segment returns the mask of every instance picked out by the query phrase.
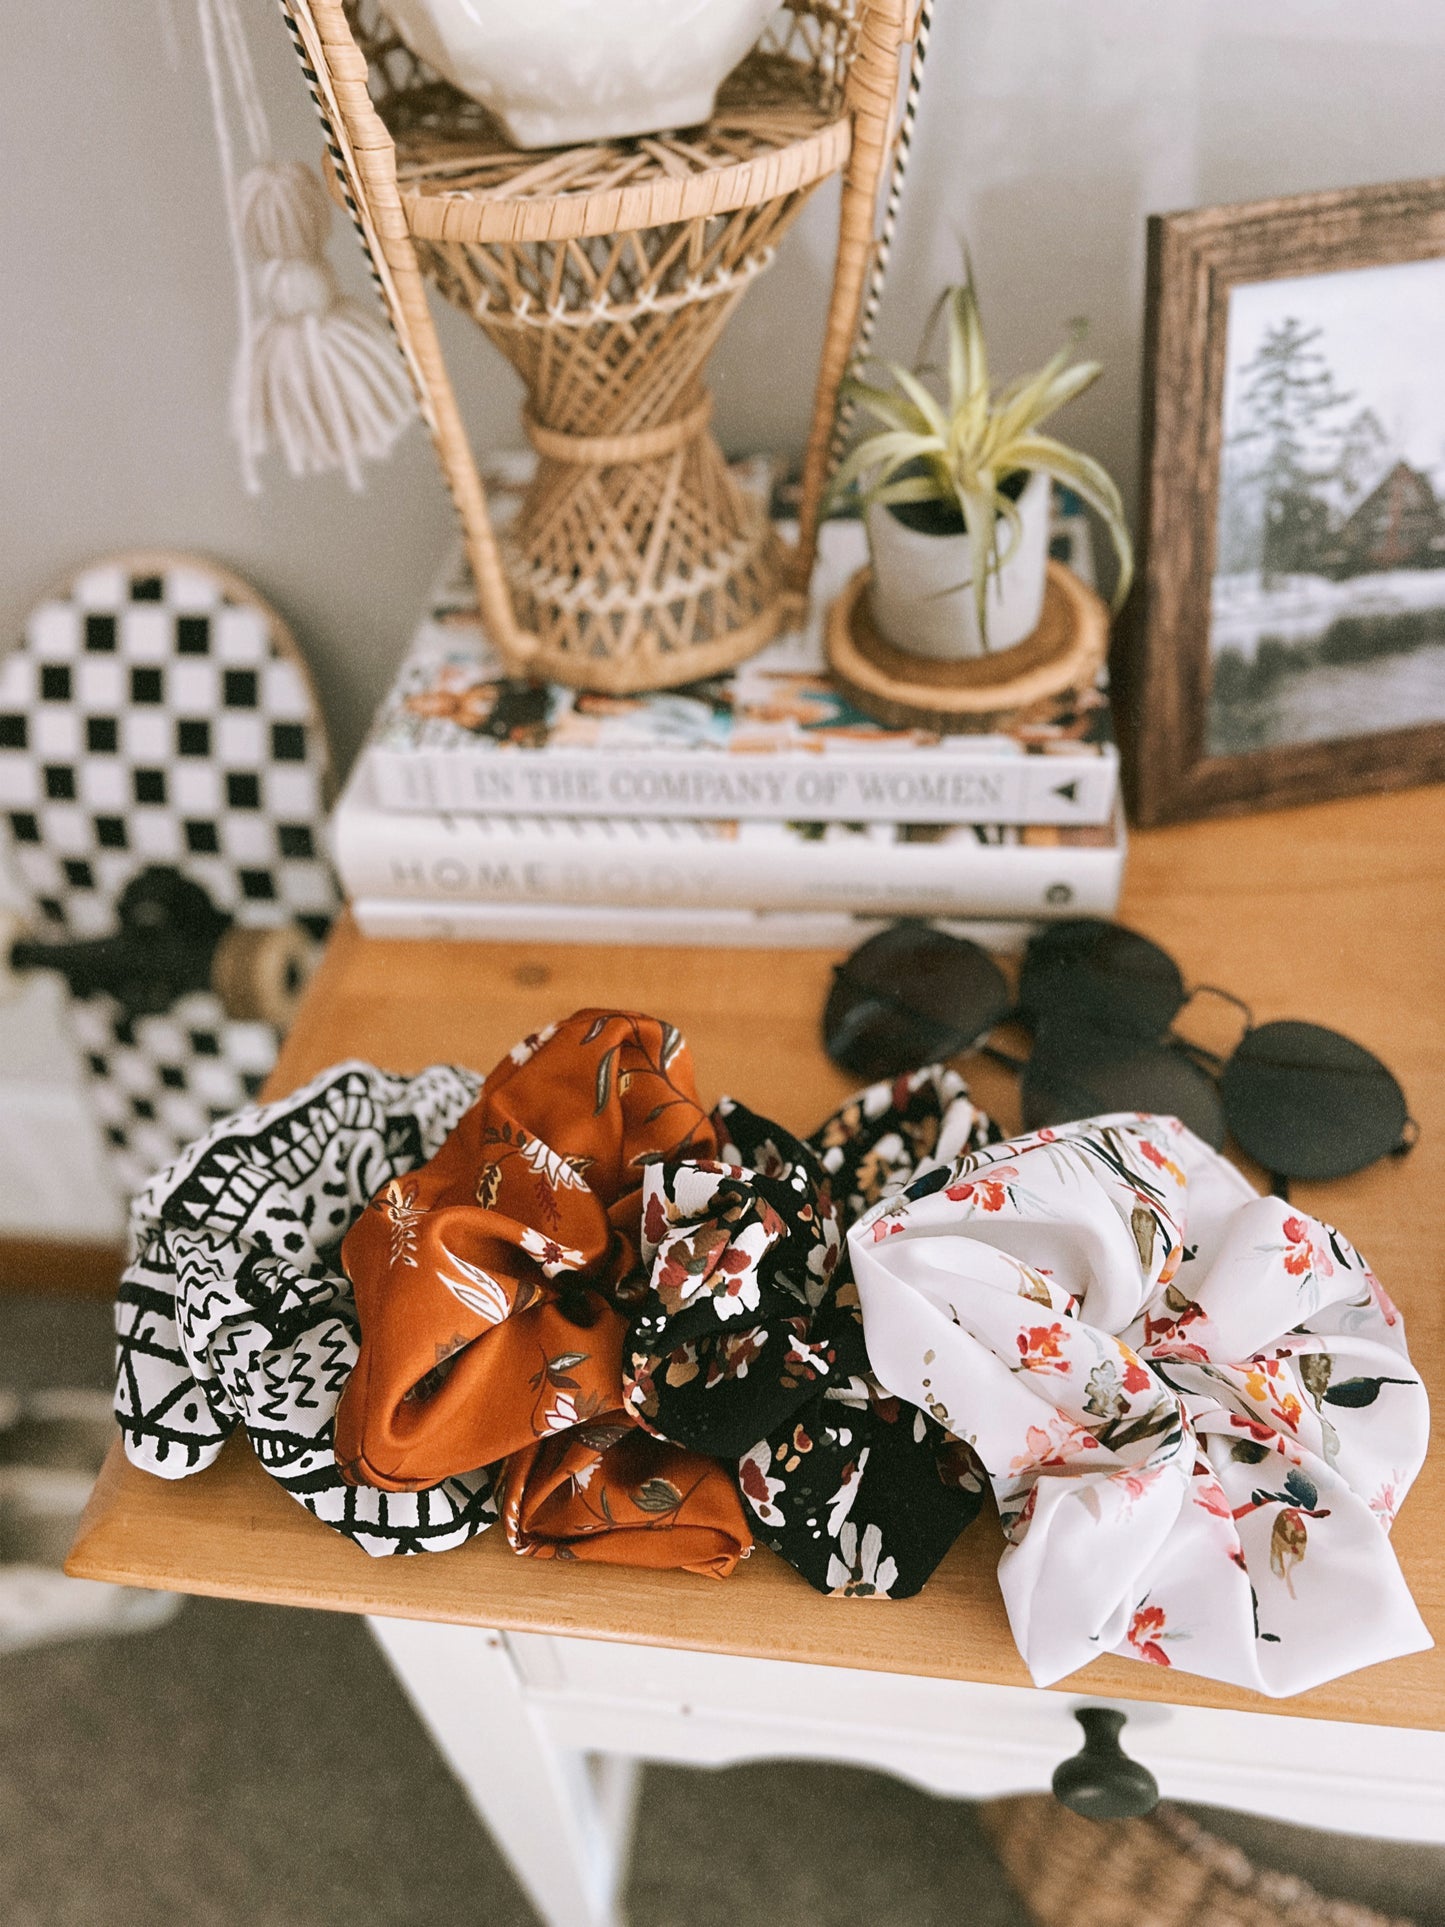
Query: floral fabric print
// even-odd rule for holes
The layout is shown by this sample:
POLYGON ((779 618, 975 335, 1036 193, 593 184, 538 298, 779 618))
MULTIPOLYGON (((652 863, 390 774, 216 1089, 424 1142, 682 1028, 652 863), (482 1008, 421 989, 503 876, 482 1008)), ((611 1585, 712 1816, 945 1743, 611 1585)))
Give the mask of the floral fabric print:
POLYGON ((340 1241, 373 1196, 406 1193, 412 1171, 438 1149, 477 1095, 479 1081, 471 1072, 438 1065, 406 1080, 353 1062, 329 1069, 292 1096, 219 1122, 149 1183, 132 1208, 131 1233, 136 1256, 123 1275, 117 1305, 118 1354, 116 1412, 130 1461, 162 1478, 183 1478, 211 1464, 236 1426, 244 1425, 263 1467, 302 1504, 374 1555, 448 1549, 486 1528, 496 1517, 490 1474, 482 1470, 443 1480, 424 1493, 395 1494, 347 1485, 337 1466, 333 1437, 336 1407, 357 1355, 357 1319, 350 1286, 339 1266, 340 1241))
POLYGON ((623 1392, 630 1411, 654 1433, 715 1455, 736 1458, 813 1396, 833 1366, 833 1350, 812 1335, 816 1312, 829 1295, 843 1244, 839 1216, 814 1152, 781 1128, 725 1099, 714 1116, 715 1129, 727 1133, 729 1161, 654 1164, 646 1174, 642 1254, 650 1269, 650 1289, 629 1330, 623 1392))
POLYGON ((990 1475, 1008 1540, 999 1576, 1015 1637, 1037 1683, 1047 1685, 1108 1650, 1282 1696, 1430 1643, 1385 1535, 1424 1457, 1429 1411, 1397 1314, 1362 1259, 1339 1233, 1274 1197, 1264 1197, 1174 1119, 1117 1115, 1040 1132, 938 1163, 865 1215, 848 1234, 871 1364, 881 1382, 973 1445, 990 1475))
POLYGON ((605 1416, 621 1406, 621 1355, 629 1305, 642 1293, 641 1226, 644 1176, 654 1160, 712 1156, 715 1136, 696 1095, 690 1058, 680 1033, 655 1019, 628 1012, 584 1010, 519 1045, 487 1078, 477 1100, 426 1167, 378 1192, 346 1237, 341 1257, 355 1290, 362 1342, 337 1418, 337 1451, 348 1479, 389 1490, 416 1490, 527 1448, 537 1440, 605 1416))
POLYGON ((727 1577, 752 1546, 752 1536, 730 1470, 714 1461, 653 1438, 620 1413, 540 1441, 511 1456, 501 1474, 502 1519, 512 1549, 528 1555, 690 1571, 708 1576, 727 1577))
POLYGON ((624 1379, 628 1408, 648 1430, 699 1451, 734 1457, 759 1536, 819 1590, 857 1596, 904 1596, 918 1590, 980 1506, 983 1482, 973 1455, 927 1415, 883 1393, 871 1375, 841 1235, 852 1214, 910 1177, 923 1157, 985 1142, 990 1128, 954 1074, 932 1070, 866 1089, 805 1141, 725 1098, 713 1116, 718 1160, 654 1165, 647 1172, 643 1256, 651 1262, 650 1289, 630 1328, 624 1379))
POLYGON ((921 1410, 885 1393, 868 1367, 855 1310, 842 1305, 833 1323, 833 1347, 838 1361, 858 1364, 852 1373, 836 1369, 830 1383, 802 1411, 745 1454, 739 1464, 739 1483, 754 1515, 757 1537, 791 1564, 817 1591, 851 1597, 907 1597, 919 1591, 980 1508, 985 1481, 974 1452, 921 1410))
POLYGON ((998 1139, 999 1132, 986 1115, 972 1104, 962 1077, 940 1066, 929 1066, 889 1081, 880 1081, 861 1090, 812 1133, 808 1141, 818 1158, 846 1226, 887 1193, 912 1179, 919 1168, 932 1160, 946 1162, 965 1151, 998 1139))

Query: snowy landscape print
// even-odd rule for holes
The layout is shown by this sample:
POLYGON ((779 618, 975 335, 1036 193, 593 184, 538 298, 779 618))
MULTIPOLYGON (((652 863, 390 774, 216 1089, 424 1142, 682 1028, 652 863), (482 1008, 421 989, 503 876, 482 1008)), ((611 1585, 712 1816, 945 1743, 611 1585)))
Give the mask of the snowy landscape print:
POLYGON ((1229 756, 1279 746, 1351 737, 1445 720, 1445 259, 1238 285, 1230 295, 1216 554, 1210 613, 1211 692, 1206 732, 1207 754, 1229 756))

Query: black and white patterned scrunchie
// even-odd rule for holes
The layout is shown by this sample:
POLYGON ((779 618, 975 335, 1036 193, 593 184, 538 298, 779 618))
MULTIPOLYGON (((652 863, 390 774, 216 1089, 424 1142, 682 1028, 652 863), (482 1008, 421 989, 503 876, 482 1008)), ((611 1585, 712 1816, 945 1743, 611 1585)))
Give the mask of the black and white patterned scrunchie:
POLYGON ((333 1451, 334 1410, 357 1357, 357 1326, 350 1285, 339 1268, 339 1244, 353 1221, 382 1186, 432 1157, 477 1096, 481 1080, 470 1071, 438 1064, 407 1080, 352 1061, 329 1069, 286 1099, 224 1119, 153 1179, 132 1206, 131 1231, 136 1256, 123 1275, 117 1307, 118 1353, 116 1411, 131 1462, 164 1478, 181 1478, 209 1466, 238 1424, 244 1425, 262 1465, 301 1504, 374 1555, 448 1549, 485 1529, 496 1517, 490 1474, 482 1469, 418 1493, 390 1493, 342 1482, 333 1451))

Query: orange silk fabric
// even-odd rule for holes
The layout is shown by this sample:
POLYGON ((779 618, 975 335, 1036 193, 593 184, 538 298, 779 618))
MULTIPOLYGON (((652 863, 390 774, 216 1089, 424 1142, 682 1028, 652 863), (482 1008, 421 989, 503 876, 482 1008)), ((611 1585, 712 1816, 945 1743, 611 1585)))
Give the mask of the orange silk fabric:
POLYGON ((718 1462, 664 1442, 635 1427, 630 1415, 619 1410, 601 1424, 585 1425, 531 1445, 508 1459, 501 1483, 501 1515, 508 1542, 520 1553, 655 1568, 679 1568, 718 1578, 728 1577, 753 1540, 732 1474, 718 1462))
POLYGON ((342 1264, 353 1285, 361 1329, 360 1354, 337 1411, 336 1456, 346 1479, 390 1490, 416 1490, 532 1449, 539 1440, 614 1414, 622 1407, 621 1356, 629 1299, 641 1289, 640 1232, 643 1169, 658 1157, 712 1157, 717 1147, 711 1123, 698 1101, 689 1052, 674 1027, 635 1013, 585 1009, 517 1047, 487 1078, 477 1101, 429 1163, 386 1186, 356 1221, 342 1244, 342 1264))

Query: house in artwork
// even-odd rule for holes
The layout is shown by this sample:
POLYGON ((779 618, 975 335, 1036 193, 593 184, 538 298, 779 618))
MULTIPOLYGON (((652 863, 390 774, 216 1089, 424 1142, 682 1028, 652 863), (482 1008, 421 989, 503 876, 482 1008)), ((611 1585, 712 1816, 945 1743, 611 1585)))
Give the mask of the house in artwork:
POLYGON ((1383 477, 1321 545, 1319 563, 1322 572, 1338 579, 1387 570, 1445 567, 1445 514, 1428 477, 1405 461, 1398 459, 1383 477))

